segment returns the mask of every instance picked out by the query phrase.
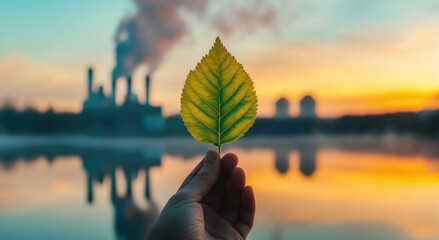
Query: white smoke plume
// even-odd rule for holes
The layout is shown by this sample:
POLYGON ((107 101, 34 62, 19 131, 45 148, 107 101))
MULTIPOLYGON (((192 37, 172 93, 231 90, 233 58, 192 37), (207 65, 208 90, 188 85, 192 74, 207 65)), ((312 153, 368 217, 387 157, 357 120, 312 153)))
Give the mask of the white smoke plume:
POLYGON ((135 0, 138 10, 136 14, 125 17, 121 22, 117 30, 115 39, 116 43, 116 65, 113 71, 113 79, 117 78, 121 76, 130 76, 138 65, 143 64, 147 64, 149 68, 149 72, 153 72, 160 64, 167 50, 173 47, 180 38, 187 33, 187 27, 184 20, 180 15, 179 11, 182 7, 189 12, 199 15, 202 15, 205 11, 207 2, 203 0, 135 0))
POLYGON ((140 65, 145 64, 149 68, 148 72, 151 73, 156 70, 162 61, 167 51, 171 49, 177 42, 181 38, 189 32, 188 26, 181 14, 182 10, 188 13, 204 18, 208 22, 223 35, 230 35, 236 29, 243 30, 249 33, 253 31, 260 25, 266 26, 275 22, 275 11, 261 0, 251 0, 249 5, 238 5, 231 3, 223 9, 219 9, 213 16, 204 16, 208 13, 209 0, 134 0, 138 10, 135 14, 126 16, 120 23, 117 29, 115 38, 116 46, 116 65, 113 71, 113 79, 123 76, 131 76, 135 69, 140 65))
POLYGON ((227 36, 231 35, 236 32, 240 32, 242 34, 250 34, 262 27, 269 27, 275 25, 277 21, 276 19, 277 15, 276 9, 263 0, 252 0, 248 1, 240 1, 228 2, 224 8, 225 11, 218 11, 211 20, 211 25, 223 34, 227 36))

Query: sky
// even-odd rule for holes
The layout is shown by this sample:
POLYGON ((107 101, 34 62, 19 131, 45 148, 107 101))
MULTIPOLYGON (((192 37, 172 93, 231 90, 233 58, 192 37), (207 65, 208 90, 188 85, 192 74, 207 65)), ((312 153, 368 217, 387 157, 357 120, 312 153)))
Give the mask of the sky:
MULTIPOLYGON (((439 2, 434 0, 258 0, 249 1, 167 0, 163 2, 178 2, 176 20, 186 27, 179 38, 160 53, 161 60, 152 75, 151 104, 163 106, 163 113, 167 116, 178 113, 181 90, 188 73, 209 49, 218 35, 226 47, 242 64, 253 80, 259 100, 259 116, 268 117, 274 115, 274 103, 280 97, 289 98, 291 115, 297 115, 299 110, 298 102, 305 94, 311 94, 317 100, 317 112, 320 117, 336 117, 348 114, 358 115, 405 111, 416 111, 439 106, 439 2)), ((95 88, 102 84, 106 93, 110 93, 112 71, 116 64, 115 47, 115 37, 121 21, 135 15, 138 10, 134 0, 62 0, 16 0, 0 2, 0 104, 11 101, 22 108, 31 106, 42 111, 52 108, 60 112, 80 112, 86 95, 86 69, 92 65, 95 73, 95 88)), ((140 64, 133 72, 133 91, 144 101, 144 76, 153 67, 147 64, 140 64)), ((118 80, 117 102, 122 102, 126 87, 123 80, 118 80)), ((136 0, 156 4, 158 0, 136 0)))

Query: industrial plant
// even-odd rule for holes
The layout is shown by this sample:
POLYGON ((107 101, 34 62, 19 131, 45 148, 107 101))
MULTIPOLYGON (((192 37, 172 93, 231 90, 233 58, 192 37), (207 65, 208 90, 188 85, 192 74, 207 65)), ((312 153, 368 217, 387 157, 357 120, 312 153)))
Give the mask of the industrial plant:
POLYGON ((150 74, 146 75, 145 80, 145 93, 146 99, 145 104, 139 103, 137 96, 132 91, 132 80, 131 76, 124 78, 119 78, 119 80, 126 80, 127 86, 127 91, 122 105, 118 106, 116 103, 116 94, 117 78, 112 78, 112 91, 110 96, 106 96, 102 86, 94 87, 93 74, 93 68, 89 68, 87 86, 88 93, 87 97, 83 103, 83 114, 90 116, 96 121, 105 123, 119 129, 141 129, 150 132, 159 132, 164 130, 165 122, 162 113, 162 108, 159 106, 152 106, 149 101, 150 91, 150 74))

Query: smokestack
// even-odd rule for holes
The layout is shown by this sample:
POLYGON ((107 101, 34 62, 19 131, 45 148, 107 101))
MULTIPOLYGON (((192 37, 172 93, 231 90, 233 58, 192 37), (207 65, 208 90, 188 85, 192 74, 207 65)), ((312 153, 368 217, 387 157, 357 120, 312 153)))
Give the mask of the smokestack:
POLYGON ((146 91, 145 92, 146 100, 145 105, 147 106, 151 105, 149 104, 150 90, 150 76, 151 75, 147 74, 145 82, 145 86, 146 90, 145 88, 146 91))
POLYGON ((111 99, 113 107, 114 106, 116 106, 116 79, 114 76, 112 79, 112 99, 111 99))
POLYGON ((126 105, 127 103, 131 103, 132 95, 132 81, 131 76, 128 76, 126 80, 127 80, 127 92, 125 101, 126 105))
POLYGON ((93 70, 91 66, 88 70, 88 97, 90 98, 92 94, 93 77, 93 70))

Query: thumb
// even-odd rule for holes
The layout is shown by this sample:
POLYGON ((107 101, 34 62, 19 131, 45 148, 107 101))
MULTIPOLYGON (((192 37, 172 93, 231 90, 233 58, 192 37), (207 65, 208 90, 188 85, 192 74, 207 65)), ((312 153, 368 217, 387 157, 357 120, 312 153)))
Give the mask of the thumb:
POLYGON ((216 151, 212 150, 209 150, 203 160, 203 163, 201 168, 187 185, 180 190, 180 191, 185 193, 186 197, 187 197, 192 201, 201 201, 205 195, 209 192, 212 187, 216 182, 219 176, 220 172, 220 159, 216 151))

